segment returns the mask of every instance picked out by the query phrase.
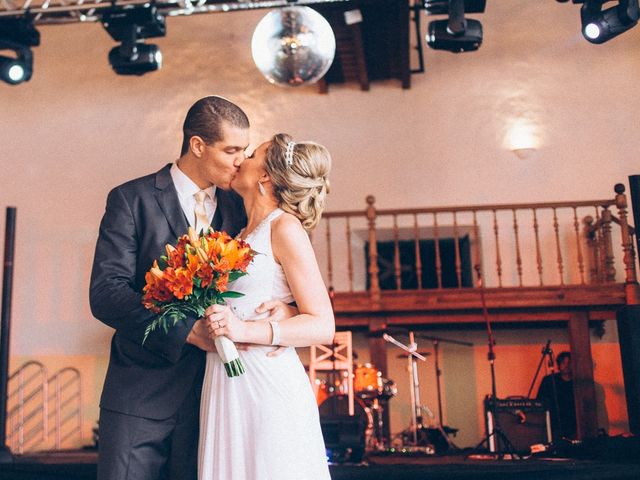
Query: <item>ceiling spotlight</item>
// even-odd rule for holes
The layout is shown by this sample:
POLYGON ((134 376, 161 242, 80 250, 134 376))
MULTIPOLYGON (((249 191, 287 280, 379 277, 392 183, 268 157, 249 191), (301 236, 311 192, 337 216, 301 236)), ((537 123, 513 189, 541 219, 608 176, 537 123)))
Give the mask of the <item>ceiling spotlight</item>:
POLYGON ((120 46, 112 48, 108 57, 113 70, 119 75, 139 75, 160 69, 162 65, 162 55, 158 46, 153 44, 145 44, 142 39, 166 36, 165 17, 157 11, 156 7, 152 5, 142 6, 135 6, 106 12, 102 17, 102 22, 104 27, 114 40, 122 42, 120 46))
POLYGON ((5 82, 12 85, 16 85, 29 80, 32 75, 32 55, 30 49, 22 47, 18 49, 16 58, 11 58, 0 54, 0 79, 5 82))
POLYGON ((0 20, 0 51, 9 51, 13 56, 0 55, 0 80, 11 85, 16 85, 22 83, 31 79, 33 68, 33 55, 30 47, 39 45, 40 39, 39 32, 35 29, 31 20, 26 17, 16 19, 0 20))
POLYGON ((457 53, 467 51, 474 51, 478 49, 482 43, 483 35, 482 25, 480 21, 465 18, 465 0, 449 0, 448 10, 449 14, 449 20, 443 20, 433 21, 429 23, 426 39, 428 46, 434 49, 445 50, 457 53))
POLYGON ((585 0, 581 8, 582 34, 590 42, 596 44, 601 44, 630 29, 638 23, 639 11, 638 0, 620 0, 618 4, 602 10, 604 0, 585 0))
POLYGON ((114 71, 120 75, 139 75, 160 69, 162 65, 162 54, 158 46, 141 42, 136 42, 129 45, 126 41, 122 46, 111 49, 109 56, 109 61, 114 71))

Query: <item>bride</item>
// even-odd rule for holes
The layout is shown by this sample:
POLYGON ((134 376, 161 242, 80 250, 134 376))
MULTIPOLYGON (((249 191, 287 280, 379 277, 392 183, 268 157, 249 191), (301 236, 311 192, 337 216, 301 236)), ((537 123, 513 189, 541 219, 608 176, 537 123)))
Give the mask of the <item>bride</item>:
POLYGON ((248 274, 235 281, 231 289, 245 294, 242 298, 228 300, 228 306, 216 305, 208 309, 205 317, 211 338, 224 335, 236 342, 256 344, 239 353, 247 372, 238 377, 228 378, 220 357, 214 353, 208 353, 201 405, 198 475, 200 480, 320 480, 330 479, 318 410, 309 380, 294 347, 331 343, 335 332, 334 318, 329 298, 307 233, 319 223, 329 185, 327 177, 331 161, 328 151, 322 146, 311 142, 294 142, 287 134, 277 134, 269 141, 262 144, 242 164, 230 186, 242 196, 249 222, 241 235, 257 253, 248 269, 248 274), (299 314, 279 322, 257 321, 256 307, 270 299, 296 303, 299 314), (286 347, 276 355, 272 353, 278 346, 286 347))

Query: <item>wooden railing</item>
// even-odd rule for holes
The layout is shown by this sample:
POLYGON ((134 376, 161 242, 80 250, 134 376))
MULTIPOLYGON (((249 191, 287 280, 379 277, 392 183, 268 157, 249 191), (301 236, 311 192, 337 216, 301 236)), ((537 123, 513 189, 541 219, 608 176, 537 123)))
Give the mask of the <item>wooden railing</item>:
MULTIPOLYGON (((635 229, 627 223, 627 201, 623 184, 617 184, 615 198, 600 200, 423 208, 377 209, 373 195, 366 198, 366 209, 325 213, 321 224, 314 234, 313 241, 328 286, 336 292, 368 292, 374 302, 384 291, 379 279, 385 277, 386 289, 401 290, 420 290, 473 287, 478 280, 473 267, 479 265, 487 288, 561 286, 621 283, 637 285, 634 239, 635 229), (425 255, 425 240, 431 242, 433 252, 428 260, 425 255), (389 251, 386 257, 381 256, 379 249, 383 242, 389 251), (445 244, 449 245, 448 253, 443 251, 445 244), (444 278, 447 268, 449 279, 444 278)), ((637 288, 629 289, 629 295, 635 295, 637 288)), ((639 303, 631 297, 630 303, 639 303)))

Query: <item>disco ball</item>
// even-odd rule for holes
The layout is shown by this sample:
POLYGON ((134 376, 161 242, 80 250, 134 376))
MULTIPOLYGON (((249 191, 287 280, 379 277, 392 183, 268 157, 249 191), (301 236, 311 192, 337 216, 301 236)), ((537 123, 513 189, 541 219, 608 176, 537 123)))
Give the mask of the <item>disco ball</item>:
POLYGON ((295 6, 270 11, 258 24, 252 38, 252 54, 255 64, 268 81, 274 84, 288 86, 297 86, 314 83, 322 77, 330 67, 334 58, 336 45, 334 34, 327 20, 312 8, 295 6))

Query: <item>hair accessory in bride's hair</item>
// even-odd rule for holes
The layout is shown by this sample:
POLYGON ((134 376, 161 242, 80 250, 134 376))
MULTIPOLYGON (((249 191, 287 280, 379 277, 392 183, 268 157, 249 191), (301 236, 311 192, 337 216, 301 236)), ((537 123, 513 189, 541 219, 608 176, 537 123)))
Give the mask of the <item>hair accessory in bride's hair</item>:
POLYGON ((285 159, 288 166, 291 166, 293 163, 293 151, 295 146, 295 142, 293 141, 289 141, 291 142, 288 142, 285 154, 285 159))

